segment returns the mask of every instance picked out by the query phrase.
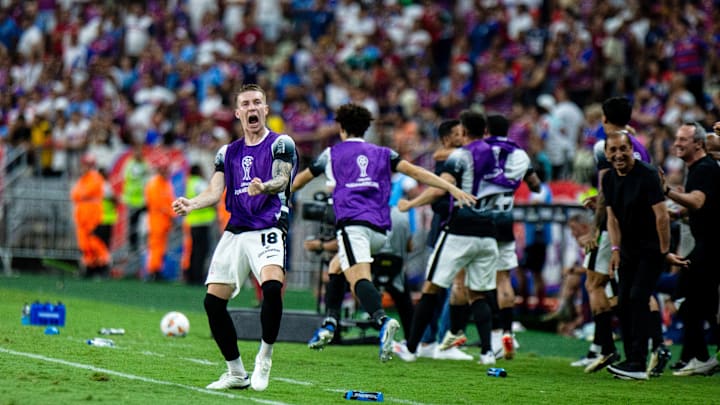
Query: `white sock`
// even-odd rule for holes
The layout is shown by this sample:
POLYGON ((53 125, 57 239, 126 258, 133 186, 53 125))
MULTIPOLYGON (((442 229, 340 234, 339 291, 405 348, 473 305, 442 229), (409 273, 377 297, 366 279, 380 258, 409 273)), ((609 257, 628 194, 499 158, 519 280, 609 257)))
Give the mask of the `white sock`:
POLYGON ((241 377, 247 376, 247 373, 244 367, 241 356, 236 359, 231 361, 226 361, 230 374, 238 376, 243 376, 241 377))
POLYGON ((599 345, 593 343, 592 345, 591 343, 589 350, 592 352, 599 354, 602 352, 602 347, 599 345))
POLYGON ((265 341, 261 340, 261 344, 260 348, 257 355, 265 358, 270 358, 272 357, 273 345, 271 344, 266 343, 265 341))

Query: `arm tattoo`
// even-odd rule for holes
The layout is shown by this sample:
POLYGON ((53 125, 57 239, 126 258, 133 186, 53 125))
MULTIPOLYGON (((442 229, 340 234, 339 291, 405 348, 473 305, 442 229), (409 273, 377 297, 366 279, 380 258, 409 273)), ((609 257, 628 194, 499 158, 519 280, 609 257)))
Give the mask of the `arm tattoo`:
POLYGON ((273 179, 263 183, 265 189, 264 194, 276 194, 282 192, 286 188, 290 181, 292 167, 292 163, 277 159, 273 162, 272 171, 273 179))

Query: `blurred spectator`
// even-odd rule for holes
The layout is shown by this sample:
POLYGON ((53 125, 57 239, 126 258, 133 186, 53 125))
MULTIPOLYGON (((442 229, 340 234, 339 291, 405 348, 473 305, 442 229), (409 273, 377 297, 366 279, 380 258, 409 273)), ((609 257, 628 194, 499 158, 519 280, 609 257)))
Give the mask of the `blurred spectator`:
MULTIPOLYGON (((131 2, 128 7, 127 13, 124 19, 125 35, 124 48, 125 54, 131 57, 139 57, 142 51, 147 45, 150 39, 149 30, 152 23, 151 17, 146 14, 143 8, 143 3, 139 2, 131 2)), ((202 3, 211 3, 210 1, 202 3)))
POLYGON ((75 110, 71 115, 69 120, 65 126, 64 131, 68 169, 68 174, 72 177, 76 177, 79 172, 79 163, 80 157, 85 150, 88 138, 88 132, 90 128, 90 122, 87 118, 83 117, 79 110, 75 110))
MULTIPOLYGON (((517 289, 522 299, 523 307, 527 310, 530 296, 537 297, 536 311, 542 312, 546 296, 546 286, 544 277, 542 273, 545 265, 547 248, 552 242, 552 223, 535 223, 525 222, 525 234, 524 253, 521 263, 516 272, 518 283, 517 289), (528 281, 528 275, 526 271, 530 271, 532 278, 532 287, 528 281)), ((552 204, 552 192, 547 183, 547 178, 542 166, 534 167, 540 181, 540 189, 537 193, 531 191, 528 202, 532 204, 552 204)))
MULTIPOLYGON (((642 2, 559 2, 405 1, 361 2, 357 1, 209 0, 107 2, 42 0, 0 4, 0 133, 10 145, 30 143, 23 128, 33 129, 37 115, 50 122, 53 150, 42 150, 43 160, 52 152, 52 171, 77 177, 77 158, 87 147, 100 154, 106 141, 77 129, 73 112, 80 111, 80 123, 88 119, 94 132, 96 115, 110 124, 111 150, 129 148, 136 143, 174 142, 190 156, 214 148, 213 128, 222 127, 231 138, 242 135, 233 126, 233 90, 243 83, 260 82, 274 101, 267 124, 277 131, 297 124, 297 99, 305 99, 302 116, 310 117, 306 140, 310 149, 332 142, 333 129, 310 137, 317 120, 323 132, 335 108, 350 101, 366 106, 377 119, 367 133, 368 140, 390 146, 393 134, 412 124, 417 142, 407 144, 407 154, 423 166, 432 164, 426 149, 442 116, 454 117, 464 108, 501 112, 519 119, 517 136, 532 126, 526 145, 539 164, 546 156, 565 171, 551 173, 551 178, 587 178, 571 156, 555 156, 554 143, 565 127, 553 112, 563 102, 555 92, 560 86, 579 109, 613 95, 634 97, 633 125, 661 164, 674 168, 673 158, 667 158, 665 134, 687 120, 697 120, 708 127, 720 118, 720 40, 717 9, 712 2, 684 2, 681 8, 672 0, 659 0, 649 8, 642 2), (558 98, 537 114, 534 103, 543 93, 558 98)), ((571 134, 570 150, 583 144, 571 134)))
POLYGON ((553 178, 558 179, 566 179, 570 177, 572 173, 572 163, 574 159, 582 127, 584 123, 584 116, 582 111, 574 102, 569 99, 568 93, 564 86, 564 84, 555 88, 554 93, 556 104, 551 110, 552 117, 551 128, 545 141, 546 151, 553 164, 553 178))

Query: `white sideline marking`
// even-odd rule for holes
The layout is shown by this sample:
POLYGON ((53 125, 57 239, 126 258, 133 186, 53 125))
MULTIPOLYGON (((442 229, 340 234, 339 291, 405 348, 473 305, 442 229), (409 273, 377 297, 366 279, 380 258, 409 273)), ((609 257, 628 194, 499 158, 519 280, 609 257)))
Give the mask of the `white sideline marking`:
MULTIPOLYGON (((136 380, 161 385, 172 386, 208 394, 221 396, 234 399, 247 399, 259 403, 271 405, 288 405, 286 403, 236 395, 221 391, 212 390, 166 381, 124 373, 116 371, 79 363, 49 357, 32 353, 19 352, 1 347, 0 352, 6 353, 12 355, 31 358, 48 362, 55 363, 77 368, 100 372, 132 380, 136 380)), ((303 381, 280 377, 274 377, 271 379, 291 384, 306 386, 315 386, 314 382, 303 381)), ((410 405, 431 405, 425 403, 395 398, 385 398, 386 402, 396 403, 410 405)), ((200 363, 201 364, 210 364, 214 365, 215 363, 205 360, 186 358, 181 359, 200 363)), ((323 388, 324 391, 342 393, 350 390, 348 389, 341 389, 323 388)), ((165 355, 148 351, 141 351, 142 354, 162 357, 166 357, 165 355)))
POLYGON ((185 358, 183 356, 182 360, 184 360, 198 364, 204 365, 208 365, 213 366, 218 365, 216 364, 218 363, 203 359, 185 358))
POLYGON ((12 355, 30 358, 47 362, 55 363, 76 368, 105 373, 119 377, 134 380, 155 384, 182 388, 202 393, 221 396, 228 398, 249 400, 259 403, 273 405, 287 405, 286 403, 255 398, 247 396, 240 396, 220 391, 210 390, 182 384, 145 377, 134 375, 97 367, 85 364, 72 362, 31 353, 20 352, 0 347, 0 352, 12 355))
POLYGON ((280 377, 273 377, 273 380, 276 380, 291 384, 306 386, 310 386, 314 385, 314 383, 305 381, 302 381, 291 379, 280 377))
MULTIPOLYGON (((187 358, 185 357, 180 357, 181 360, 192 362, 197 364, 213 366, 217 365, 219 363, 204 359, 187 358)), ((151 356, 163 357, 167 357, 166 355, 149 351, 141 351, 140 353, 144 355, 151 356)))
MULTIPOLYGON (((273 377, 273 380, 281 381, 286 383, 291 384, 306 386, 312 386, 316 384, 310 382, 291 379, 287 378, 277 377, 273 377)), ((405 404, 412 405, 430 405, 424 403, 394 398, 385 398, 385 401, 395 403, 405 404)), ((351 390, 349 389, 343 389, 323 388, 324 391, 328 392, 332 392, 344 394, 346 392, 351 390)))

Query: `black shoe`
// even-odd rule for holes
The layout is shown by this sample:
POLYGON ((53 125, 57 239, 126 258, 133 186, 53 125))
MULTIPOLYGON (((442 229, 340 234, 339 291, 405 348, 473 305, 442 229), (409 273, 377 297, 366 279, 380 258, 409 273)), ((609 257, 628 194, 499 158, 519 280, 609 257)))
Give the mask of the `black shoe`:
POLYGON ((620 359, 618 352, 614 352, 605 355, 601 355, 597 358, 584 369, 585 373, 591 373, 596 372, 614 363, 620 359))
POLYGON ((627 361, 612 365, 608 366, 608 371, 616 376, 621 379, 632 380, 648 380, 648 374, 643 364, 637 363, 632 363, 627 361))
POLYGON ((648 374, 652 377, 657 377, 661 375, 671 358, 671 352, 664 345, 660 345, 659 347, 654 350, 651 356, 650 362, 648 366, 648 374))
POLYGON ((675 371, 679 370, 683 368, 687 365, 687 362, 686 362, 682 360, 678 360, 678 361, 671 365, 669 366, 670 370, 675 371))

